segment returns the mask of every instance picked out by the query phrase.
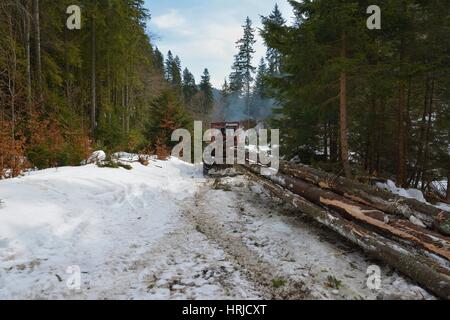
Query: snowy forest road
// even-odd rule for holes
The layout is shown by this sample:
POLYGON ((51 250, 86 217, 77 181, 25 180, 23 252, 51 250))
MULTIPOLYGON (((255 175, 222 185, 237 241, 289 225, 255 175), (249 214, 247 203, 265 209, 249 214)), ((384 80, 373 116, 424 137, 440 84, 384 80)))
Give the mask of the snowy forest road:
POLYGON ((362 252, 333 233, 320 227, 270 195, 259 185, 240 175, 203 178, 200 167, 189 165, 175 159, 153 162, 147 167, 133 162, 133 170, 101 168, 91 165, 80 167, 51 169, 30 173, 24 177, 0 181, 0 298, 5 299, 378 299, 430 299, 434 297, 388 267, 381 265, 381 288, 376 291, 367 289, 368 267, 377 263, 367 258, 362 252), (68 287, 75 274, 67 272, 70 265, 79 267, 80 288, 68 287))

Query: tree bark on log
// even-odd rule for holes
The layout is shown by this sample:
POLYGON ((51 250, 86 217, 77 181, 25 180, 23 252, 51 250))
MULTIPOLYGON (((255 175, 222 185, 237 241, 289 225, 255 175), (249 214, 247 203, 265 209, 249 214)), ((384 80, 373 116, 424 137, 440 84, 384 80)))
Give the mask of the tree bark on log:
POLYGON ((446 201, 450 201, 450 171, 447 175, 447 188, 446 197, 446 201))
POLYGON ((363 249, 367 254, 376 259, 385 262, 398 270, 405 275, 413 279, 442 299, 450 299, 450 270, 425 256, 410 249, 406 248, 402 245, 358 225, 341 217, 337 214, 322 208, 291 192, 273 183, 266 179, 261 179, 247 167, 241 166, 242 170, 246 173, 255 181, 259 183, 269 190, 274 195, 288 202, 300 211, 321 224, 336 232, 346 239, 363 249))
MULTIPOLYGON (((388 237, 396 239, 401 239, 450 261, 450 239, 437 234, 431 234, 428 230, 416 226, 408 221, 397 221, 394 216, 387 215, 383 212, 351 200, 327 190, 322 189, 299 179, 284 175, 278 174, 279 175, 268 176, 267 178, 279 185, 308 200, 318 205, 326 207, 343 215, 347 218, 356 221, 377 231, 388 237), (402 228, 395 227, 396 224, 402 228)), ((261 166, 255 165, 248 165, 247 167, 254 172, 258 172, 261 166)))
POLYGON ((370 186, 304 166, 291 164, 286 162, 280 162, 280 171, 285 174, 302 179, 324 189, 327 189, 352 200, 375 208, 381 211, 391 214, 409 218, 413 216, 420 220, 428 227, 434 228, 444 235, 450 235, 450 212, 444 211, 433 206, 418 201, 414 199, 409 199, 384 191, 378 190, 370 186))

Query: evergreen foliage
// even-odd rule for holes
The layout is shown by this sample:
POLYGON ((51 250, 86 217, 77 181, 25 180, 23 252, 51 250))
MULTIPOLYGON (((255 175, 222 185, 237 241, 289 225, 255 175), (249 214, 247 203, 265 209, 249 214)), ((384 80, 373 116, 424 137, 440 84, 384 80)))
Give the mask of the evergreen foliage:
POLYGON ((426 189, 430 187, 431 181, 446 179, 448 173, 450 134, 449 108, 450 28, 450 9, 447 1, 387 0, 379 4, 382 10, 382 30, 369 30, 366 26, 368 1, 309 0, 300 2, 290 1, 295 13, 295 22, 291 25, 282 25, 282 19, 274 19, 275 14, 263 19, 262 36, 268 47, 268 61, 275 51, 279 60, 280 72, 266 77, 270 92, 280 106, 271 124, 282 129, 283 153, 290 158, 298 156, 303 163, 319 163, 327 168, 335 168, 338 173, 343 172, 335 164, 343 161, 342 137, 348 137, 349 148, 348 157, 355 172, 396 178, 398 184, 426 189), (343 102, 346 109, 348 134, 342 133, 341 119, 343 102))

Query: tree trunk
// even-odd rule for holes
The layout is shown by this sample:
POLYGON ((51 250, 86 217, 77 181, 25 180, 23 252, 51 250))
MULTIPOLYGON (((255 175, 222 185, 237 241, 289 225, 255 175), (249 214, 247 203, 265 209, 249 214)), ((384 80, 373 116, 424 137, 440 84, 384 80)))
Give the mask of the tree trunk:
POLYGON ((367 140, 366 145, 365 166, 365 170, 371 175, 376 175, 378 174, 376 166, 375 154, 376 142, 376 121, 373 120, 377 119, 376 105, 376 101, 373 97, 370 102, 370 110, 369 117, 367 120, 367 140))
POLYGON ((32 112, 32 87, 31 64, 31 22, 29 8, 29 2, 30 1, 26 0, 25 5, 25 10, 26 10, 24 19, 25 33, 25 41, 26 63, 27 85, 27 102, 28 102, 30 117, 32 112))
POLYGON ((15 143, 16 125, 16 103, 17 69, 17 54, 16 47, 14 41, 14 25, 11 11, 7 16, 8 20, 9 34, 8 38, 10 42, 10 51, 8 65, 8 89, 10 97, 11 119, 12 126, 11 127, 11 135, 13 143, 15 143))
POLYGON ((405 115, 406 100, 405 91, 405 86, 403 82, 404 81, 400 81, 399 90, 398 118, 398 143, 397 176, 397 185, 402 187, 406 187, 406 149, 405 115))
POLYGON ((434 90, 435 82, 433 74, 431 81, 431 85, 428 106, 428 113, 427 126, 424 144, 425 144, 425 149, 423 159, 422 172, 421 177, 422 179, 421 188, 424 192, 426 188, 426 183, 430 181, 427 176, 429 156, 430 143, 431 139, 432 130, 433 122, 432 118, 433 114, 433 102, 434 90))
POLYGON ((450 172, 448 172, 447 177, 447 187, 446 200, 449 201, 450 201, 450 172))
POLYGON ((126 96, 126 100, 125 98, 126 104, 126 131, 128 135, 130 132, 130 116, 131 112, 130 103, 130 88, 128 76, 127 74, 126 87, 126 91, 125 89, 126 96))
POLYGON ((336 163, 338 160, 338 145, 337 132, 336 126, 330 123, 329 125, 330 135, 330 158, 331 162, 336 163))
POLYGON ((92 20, 91 45, 91 83, 91 126, 92 134, 96 133, 95 132, 96 126, 96 32, 95 13, 95 9, 96 1, 94 1, 94 4, 92 20))
POLYGON ((324 160, 327 161, 329 160, 329 142, 328 144, 329 139, 328 135, 329 129, 328 130, 328 125, 327 121, 324 125, 324 160))
MULTIPOLYGON (((344 172, 347 178, 352 178, 352 175, 349 160, 348 136, 347 117, 347 76, 345 71, 342 71, 340 77, 340 136, 341 160, 344 172)), ((344 31, 342 35, 341 54, 341 58, 346 59, 346 35, 344 31)))
POLYGON ((267 180, 261 179, 246 168, 245 172, 255 181, 261 184, 266 188, 274 195, 290 203, 301 212, 323 225, 339 234, 343 237, 361 248, 370 256, 381 261, 385 262, 416 281, 420 284, 427 288, 442 299, 450 299, 450 271, 425 255, 420 254, 414 250, 371 231, 343 218, 337 214, 319 207, 299 196, 294 194, 267 180))
POLYGON ((42 75, 41 49, 40 19, 39 0, 33 0, 33 9, 34 31, 35 66, 36 71, 35 78, 37 85, 37 92, 39 92, 41 102, 43 98, 42 75))
POLYGON ((326 190, 330 190, 340 195, 362 204, 365 204, 382 211, 394 215, 403 216, 409 219, 412 216, 420 220, 427 226, 431 228, 435 228, 441 233, 445 235, 450 235, 450 212, 446 212, 435 207, 420 202, 414 199, 409 199, 401 197, 385 191, 378 190, 372 187, 347 179, 339 177, 308 167, 299 165, 295 165, 282 161, 280 164, 280 171, 285 174, 301 179, 320 187, 326 190))
POLYGON ((382 171, 382 156, 384 153, 384 134, 386 126, 384 117, 385 113, 385 105, 384 101, 380 101, 380 107, 377 125, 376 154, 376 167, 377 175, 379 175, 382 171))
MULTIPOLYGON (((246 106, 248 117, 247 126, 247 130, 250 130, 251 123, 250 122, 251 118, 250 101, 250 83, 251 82, 247 81, 246 88, 246 106)), ((205 114, 207 111, 208 110, 205 110, 205 114)))
POLYGON ((123 86, 121 91, 122 105, 122 129, 125 133, 126 127, 126 90, 125 86, 123 86))

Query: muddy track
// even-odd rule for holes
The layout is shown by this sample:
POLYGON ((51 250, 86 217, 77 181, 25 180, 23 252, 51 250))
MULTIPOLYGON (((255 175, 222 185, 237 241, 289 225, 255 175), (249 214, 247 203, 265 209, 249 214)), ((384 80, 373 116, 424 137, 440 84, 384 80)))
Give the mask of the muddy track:
POLYGON ((249 248, 244 242, 241 236, 220 223, 212 212, 213 208, 208 207, 205 197, 206 193, 210 190, 210 186, 206 183, 196 194, 186 213, 187 218, 196 226, 196 230, 202 233, 210 240, 220 246, 223 251, 227 254, 231 262, 236 264, 249 281, 253 283, 257 289, 265 299, 290 299, 295 300, 311 298, 309 292, 305 283, 294 280, 283 274, 273 265, 259 257, 257 253, 249 248))

